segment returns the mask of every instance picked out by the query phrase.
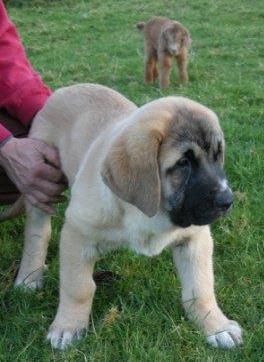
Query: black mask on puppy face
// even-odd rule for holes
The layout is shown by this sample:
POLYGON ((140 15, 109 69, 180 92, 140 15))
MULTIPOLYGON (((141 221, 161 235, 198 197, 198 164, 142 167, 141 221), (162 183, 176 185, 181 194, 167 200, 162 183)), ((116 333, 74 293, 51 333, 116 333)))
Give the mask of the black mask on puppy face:
POLYGON ((197 159, 192 150, 188 150, 181 159, 176 162, 175 165, 167 170, 167 176, 170 180, 172 192, 167 199, 167 208, 171 221, 176 225, 183 227, 187 227, 191 225, 207 225, 226 213, 232 204, 233 200, 232 193, 228 185, 221 163, 217 162, 212 162, 209 157, 205 157, 197 159))

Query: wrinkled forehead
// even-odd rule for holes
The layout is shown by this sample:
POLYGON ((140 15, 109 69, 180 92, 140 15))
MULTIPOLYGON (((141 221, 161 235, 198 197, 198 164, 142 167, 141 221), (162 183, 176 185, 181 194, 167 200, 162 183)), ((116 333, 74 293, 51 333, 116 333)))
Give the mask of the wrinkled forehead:
POLYGON ((221 130, 219 126, 213 122, 210 118, 205 118, 193 117, 191 115, 188 117, 176 120, 172 125, 168 133, 168 139, 171 144, 179 145, 180 144, 190 143, 197 146, 201 149, 206 152, 211 148, 216 147, 218 142, 223 140, 223 135, 221 130))
POLYGON ((182 142, 186 140, 192 142, 197 143, 201 148, 205 150, 215 143, 217 139, 223 140, 223 133, 219 123, 218 118, 215 113, 206 107, 192 101, 184 99, 174 111, 172 114, 172 119, 169 130, 168 134, 170 137, 178 142, 182 142))
POLYGON ((163 158, 162 162, 169 165, 184 155, 184 153, 191 149, 196 157, 213 156, 224 152, 224 141, 223 134, 218 122, 217 117, 213 114, 186 112, 183 114, 178 113, 171 123, 166 136, 162 145, 161 156, 163 158))
POLYGON ((182 25, 178 23, 175 22, 175 23, 169 25, 164 29, 166 30, 172 34, 175 35, 182 35, 182 34, 184 31, 184 29, 182 25))
POLYGON ((175 26, 172 26, 168 27, 166 31, 168 35, 174 38, 178 38, 182 37, 182 32, 183 32, 181 28, 177 26, 173 25, 175 26))

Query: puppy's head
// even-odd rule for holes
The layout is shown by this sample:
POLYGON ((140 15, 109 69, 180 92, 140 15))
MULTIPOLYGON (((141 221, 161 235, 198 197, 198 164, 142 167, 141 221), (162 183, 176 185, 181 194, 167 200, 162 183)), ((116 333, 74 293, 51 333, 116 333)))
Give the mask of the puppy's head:
POLYGON ((222 132, 215 114, 207 108, 185 98, 179 97, 167 97, 150 103, 135 112, 133 116, 111 146, 103 165, 102 176, 105 183, 115 194, 123 200, 132 204, 149 216, 153 216, 160 210, 167 212, 173 224, 184 227, 192 225, 205 225, 210 223, 227 212, 232 203, 232 193, 229 187, 223 170, 224 154, 224 141, 222 132))
POLYGON ((185 28, 179 23, 174 21, 175 22, 170 22, 169 24, 164 26, 161 33, 161 42, 163 43, 163 47, 165 51, 166 51, 173 56, 177 56, 180 52, 183 47, 189 47, 191 42, 190 36, 188 30, 185 28))

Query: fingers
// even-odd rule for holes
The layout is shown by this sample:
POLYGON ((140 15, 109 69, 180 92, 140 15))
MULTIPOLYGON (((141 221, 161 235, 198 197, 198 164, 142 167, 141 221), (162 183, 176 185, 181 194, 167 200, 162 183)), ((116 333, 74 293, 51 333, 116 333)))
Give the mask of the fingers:
POLYGON ((36 169, 35 167, 34 175, 35 177, 47 180, 54 183, 59 183, 62 179, 63 181, 65 177, 60 169, 54 167, 48 164, 44 163, 41 163, 36 169))
POLYGON ((47 181, 43 179, 38 179, 40 180, 36 180, 35 186, 35 190, 37 190, 45 194, 48 200, 43 201, 45 202, 49 202, 56 198, 57 197, 66 189, 66 185, 61 183, 55 183, 47 181))
POLYGON ((43 147, 42 152, 45 159, 47 161, 51 164, 57 167, 58 168, 60 168, 61 165, 60 164, 59 154, 56 148, 50 146, 46 144, 43 144, 43 147))
MULTIPOLYGON (((60 169, 57 168, 50 164, 42 162, 34 168, 30 181, 30 188, 28 188, 26 195, 31 203, 45 212, 49 214, 54 214, 55 210, 52 204, 65 200, 61 194, 66 188, 67 182, 65 182, 66 178, 60 169)), ((56 157, 50 158, 50 162, 56 161, 56 157)), ((52 151, 49 155, 53 156, 52 155, 52 151)), ((56 151, 55 153, 53 155, 56 155, 56 151)))
POLYGON ((47 195, 38 190, 34 190, 31 194, 26 194, 26 198, 30 201, 30 203, 39 208, 43 211, 49 214, 53 214, 55 213, 55 209, 52 205, 52 204, 60 202, 65 201, 66 197, 62 195, 51 197, 47 197, 47 195))
POLYGON ((55 213, 55 209, 51 205, 40 202, 37 197, 31 194, 25 194, 26 197, 32 205, 36 207, 49 214, 53 214, 55 213))

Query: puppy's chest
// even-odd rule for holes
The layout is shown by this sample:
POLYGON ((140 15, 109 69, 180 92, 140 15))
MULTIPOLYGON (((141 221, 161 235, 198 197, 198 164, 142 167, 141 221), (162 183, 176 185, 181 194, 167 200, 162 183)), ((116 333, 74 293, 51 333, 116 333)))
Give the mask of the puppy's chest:
POLYGON ((173 236, 175 229, 169 224, 167 219, 161 216, 162 217, 146 218, 134 218, 132 223, 130 218, 124 220, 124 228, 123 228, 125 244, 126 246, 134 251, 139 254, 150 256, 159 254, 169 243, 169 241, 173 236))
POLYGON ((124 217, 122 221, 122 227, 118 228, 109 228, 111 229, 97 231, 95 237, 97 240, 97 250, 101 255, 111 250, 123 247, 128 248, 136 253, 151 256, 158 255, 165 248, 172 243, 178 240, 179 242, 182 240, 180 229, 176 229, 169 221, 166 217, 160 216, 152 218, 133 216, 129 215, 128 217, 124 217))

